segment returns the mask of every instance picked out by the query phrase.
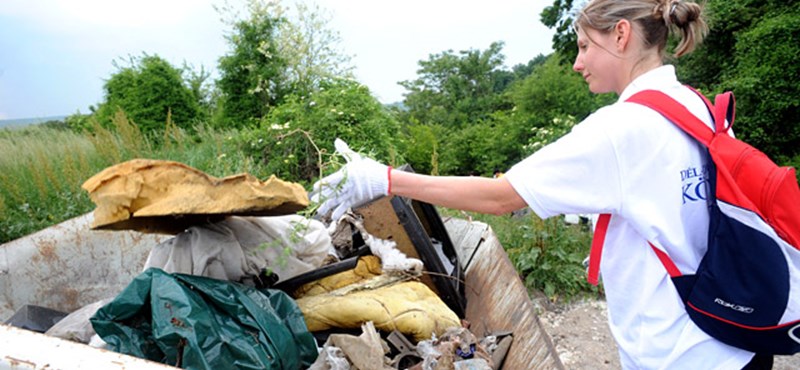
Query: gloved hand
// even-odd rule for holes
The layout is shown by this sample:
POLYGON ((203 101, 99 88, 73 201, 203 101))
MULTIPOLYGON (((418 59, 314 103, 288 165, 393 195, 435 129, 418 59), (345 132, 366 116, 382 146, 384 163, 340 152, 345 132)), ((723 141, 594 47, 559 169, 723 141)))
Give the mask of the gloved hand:
POLYGON ((333 210, 332 220, 336 221, 350 208, 359 206, 373 199, 389 194, 389 172, 391 168, 372 159, 364 157, 350 149, 345 142, 337 138, 334 143, 337 152, 345 158, 347 164, 336 172, 314 183, 310 198, 312 202, 322 202, 316 213, 324 215, 333 210))

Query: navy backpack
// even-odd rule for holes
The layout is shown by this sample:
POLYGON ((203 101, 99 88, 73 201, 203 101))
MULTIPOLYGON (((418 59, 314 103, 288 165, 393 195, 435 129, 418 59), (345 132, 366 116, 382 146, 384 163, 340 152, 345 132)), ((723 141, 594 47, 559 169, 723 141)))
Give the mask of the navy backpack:
MULTIPOLYGON (((705 146, 710 159, 708 202, 710 217, 708 249, 694 275, 682 274, 667 254, 651 244, 652 249, 665 267, 684 303, 690 317, 698 327, 721 342, 756 353, 788 355, 800 352, 800 193, 794 168, 777 166, 764 153, 728 134, 734 119, 735 101, 731 92, 717 95, 713 104, 700 93, 713 117, 715 129, 711 129, 674 99, 658 91, 646 90, 633 95, 627 101, 644 105, 658 112, 705 146)), ((597 285, 601 252, 610 215, 599 216, 590 255, 589 282, 597 285)))

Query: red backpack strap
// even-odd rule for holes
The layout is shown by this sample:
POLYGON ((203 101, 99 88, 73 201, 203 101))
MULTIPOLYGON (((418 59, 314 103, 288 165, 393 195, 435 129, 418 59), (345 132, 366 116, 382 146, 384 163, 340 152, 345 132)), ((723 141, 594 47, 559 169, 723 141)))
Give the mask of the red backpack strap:
POLYGON ((732 92, 725 92, 716 96, 714 105, 715 107, 714 111, 715 131, 718 133, 726 133, 733 123, 735 116, 735 100, 732 92), (728 124, 726 127, 725 123, 727 119, 728 124))
MULTIPOLYGON (((664 116, 690 135, 705 145, 709 145, 715 133, 703 122, 694 115, 684 106, 664 93, 654 90, 643 90, 629 97, 626 101, 640 104, 649 107, 664 116)), ((595 230, 591 247, 587 279, 590 284, 597 285, 599 281, 599 269, 603 246, 611 216, 607 214, 601 214, 598 219, 595 230)), ((689 87, 702 98, 713 115, 716 122, 722 122, 722 132, 728 129, 724 127, 725 119, 717 119, 720 114, 730 122, 733 122, 733 95, 729 93, 718 96, 716 102, 720 105, 715 107, 701 92, 689 87)), ((671 277, 681 276, 680 271, 666 253, 649 243, 651 247, 671 277)))
POLYGON ((611 216, 610 214, 600 214, 597 221, 591 246, 587 279, 589 283, 596 286, 599 281, 599 268, 602 252, 602 250, 606 235, 611 216))
MULTIPOLYGON (((610 221, 611 214, 600 214, 596 224, 590 252, 587 280, 589 283, 596 286, 599 281, 599 268, 602 254, 602 250, 610 221)), ((648 243, 666 270, 669 276, 673 278, 683 275, 668 255, 651 243, 648 243)))
MULTIPOLYGON (((626 101, 640 104, 649 107, 664 116, 687 133, 705 145, 709 145, 715 133, 707 125, 694 115, 684 106, 672 98, 662 92, 654 90, 645 90, 637 93, 630 97, 626 101)), ((715 109, 711 111, 716 113, 715 109)))

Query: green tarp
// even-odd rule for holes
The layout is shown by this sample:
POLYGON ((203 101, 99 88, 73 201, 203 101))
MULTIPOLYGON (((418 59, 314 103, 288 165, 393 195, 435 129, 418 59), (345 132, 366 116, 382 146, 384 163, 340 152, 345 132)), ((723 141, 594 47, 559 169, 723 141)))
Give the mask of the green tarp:
POLYGON ((237 283, 183 274, 169 274, 160 269, 152 268, 139 275, 111 302, 99 310, 91 319, 95 331, 114 351, 188 369, 303 369, 311 365, 317 357, 317 348, 313 336, 308 332, 302 314, 293 299, 283 292, 275 290, 260 290, 237 283))

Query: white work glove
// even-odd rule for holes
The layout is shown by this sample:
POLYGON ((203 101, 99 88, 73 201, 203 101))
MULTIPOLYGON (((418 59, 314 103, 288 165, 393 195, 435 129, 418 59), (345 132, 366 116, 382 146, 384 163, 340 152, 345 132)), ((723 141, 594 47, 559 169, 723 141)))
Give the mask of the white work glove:
POLYGON ((389 167, 369 158, 363 157, 359 154, 351 150, 345 142, 337 138, 334 143, 337 152, 341 154, 347 162, 340 170, 314 183, 310 199, 313 202, 321 204, 316 213, 324 215, 333 210, 331 217, 336 222, 349 208, 357 207, 369 201, 389 194, 389 167))

